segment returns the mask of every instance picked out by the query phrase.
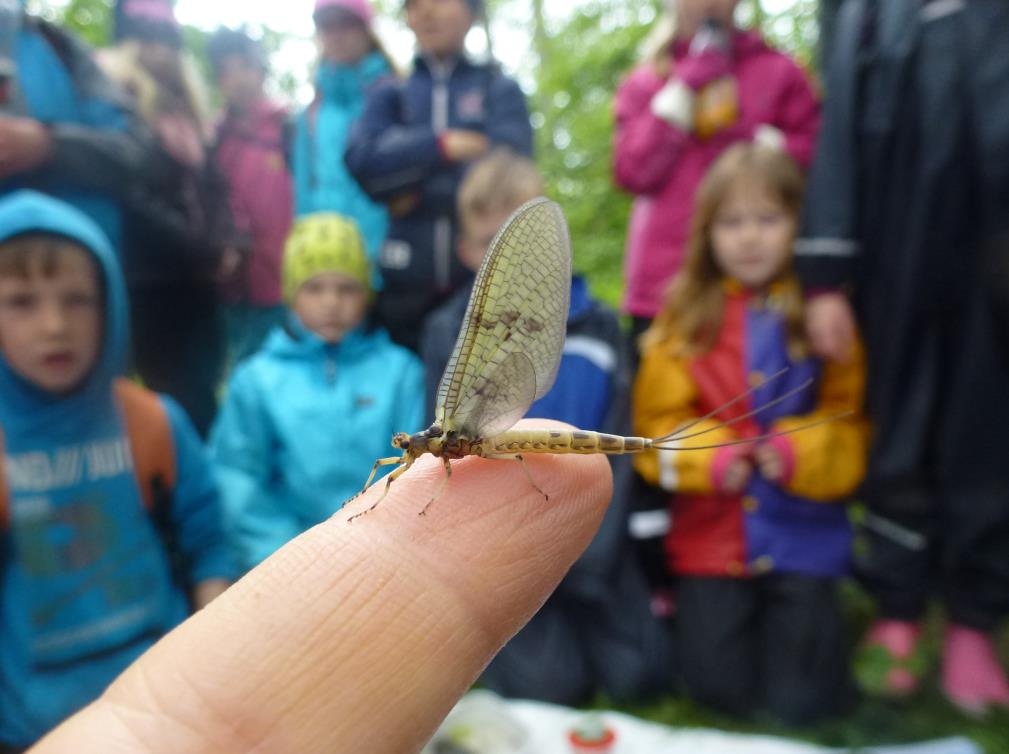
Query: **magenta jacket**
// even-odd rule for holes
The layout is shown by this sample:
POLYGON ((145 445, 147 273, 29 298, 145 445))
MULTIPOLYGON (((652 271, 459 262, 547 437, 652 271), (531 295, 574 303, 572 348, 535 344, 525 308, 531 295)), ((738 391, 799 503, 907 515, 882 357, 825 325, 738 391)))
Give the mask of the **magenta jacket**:
MULTIPOLYGON (((665 83, 650 63, 636 68, 622 83, 615 98, 616 126, 614 150, 614 178, 621 187, 636 195, 629 226, 625 266, 624 310, 631 315, 651 318, 658 312, 668 283, 680 267, 692 213, 694 192, 705 171, 722 150, 736 141, 750 139, 756 127, 766 123, 785 133, 787 149, 805 168, 811 160, 820 119, 819 104, 804 73, 792 59, 768 46, 756 33, 736 31, 733 41, 734 73, 738 82, 740 121, 733 127, 703 142, 652 114, 649 102, 665 83)), ((674 59, 686 55, 686 44, 674 44, 674 59)))
POLYGON ((292 222, 293 212, 293 186, 287 163, 286 126, 288 116, 284 109, 266 101, 260 101, 248 116, 225 116, 217 130, 216 163, 228 182, 230 203, 237 230, 247 241, 249 252, 239 279, 226 287, 225 296, 230 303, 243 303, 258 306, 274 306, 282 303, 281 284, 281 263, 284 243, 292 222))

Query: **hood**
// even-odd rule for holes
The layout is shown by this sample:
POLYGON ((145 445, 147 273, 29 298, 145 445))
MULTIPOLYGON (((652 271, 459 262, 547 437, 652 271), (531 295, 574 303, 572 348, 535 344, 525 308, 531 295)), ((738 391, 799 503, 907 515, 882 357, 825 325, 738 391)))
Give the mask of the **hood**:
MULTIPOLYGON (((22 234, 34 232, 50 233, 66 237, 88 249, 99 262, 104 290, 104 320, 103 343, 98 362, 82 387, 70 399, 90 400, 108 392, 111 381, 124 371, 127 344, 127 305, 123 277, 115 254, 106 236, 90 218, 67 203, 33 191, 24 190, 13 193, 0 201, 0 243, 22 234)), ((12 419, 12 413, 29 414, 36 408, 67 402, 67 396, 58 398, 29 384, 12 371, 0 355, 0 418, 5 424, 12 419)))
POLYGON ((386 59, 378 52, 371 52, 354 65, 339 64, 325 61, 320 62, 316 76, 316 86, 318 94, 325 101, 355 104, 363 100, 364 94, 376 80, 391 72, 386 59))

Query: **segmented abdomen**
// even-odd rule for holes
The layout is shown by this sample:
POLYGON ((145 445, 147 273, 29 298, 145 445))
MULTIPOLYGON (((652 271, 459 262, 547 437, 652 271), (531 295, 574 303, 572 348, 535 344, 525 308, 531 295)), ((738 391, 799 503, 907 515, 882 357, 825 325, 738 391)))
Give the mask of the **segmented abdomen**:
POLYGON ((538 453, 566 453, 589 454, 600 453, 613 455, 638 452, 650 447, 650 440, 639 437, 626 437, 582 430, 511 430, 483 441, 480 456, 538 453))

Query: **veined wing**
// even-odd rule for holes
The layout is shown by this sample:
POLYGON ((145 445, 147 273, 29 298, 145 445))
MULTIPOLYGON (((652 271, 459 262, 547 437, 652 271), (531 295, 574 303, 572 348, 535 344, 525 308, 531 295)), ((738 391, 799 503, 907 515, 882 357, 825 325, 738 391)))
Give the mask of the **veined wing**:
POLYGON ((571 249, 566 221, 558 204, 539 197, 518 208, 493 239, 476 278, 464 321, 438 390, 435 421, 446 431, 454 430, 467 437, 489 437, 506 430, 525 414, 532 402, 546 393, 555 381, 565 337, 571 282, 571 249))

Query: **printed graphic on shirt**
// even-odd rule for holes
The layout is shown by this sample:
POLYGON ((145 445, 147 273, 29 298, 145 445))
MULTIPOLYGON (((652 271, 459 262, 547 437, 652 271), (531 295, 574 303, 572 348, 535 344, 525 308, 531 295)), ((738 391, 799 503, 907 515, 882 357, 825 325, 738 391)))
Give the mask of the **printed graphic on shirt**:
POLYGON ((163 632, 171 594, 167 561, 139 493, 133 473, 133 463, 126 437, 5 456, 5 469, 10 485, 12 564, 7 585, 20 596, 22 627, 34 667, 54 667, 125 646, 142 638, 163 632))

